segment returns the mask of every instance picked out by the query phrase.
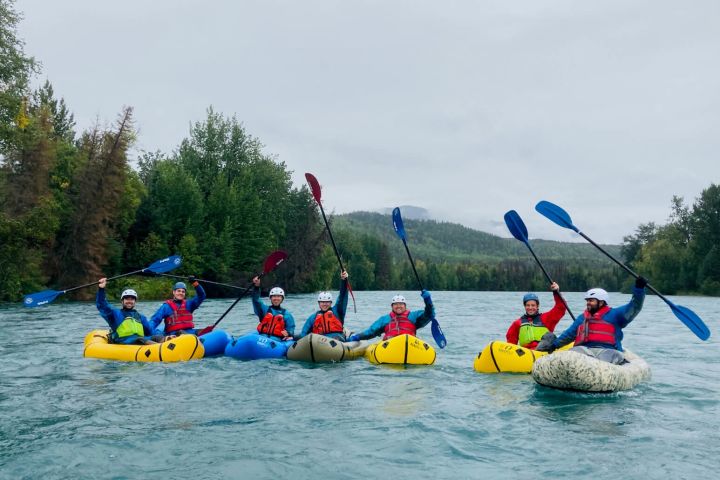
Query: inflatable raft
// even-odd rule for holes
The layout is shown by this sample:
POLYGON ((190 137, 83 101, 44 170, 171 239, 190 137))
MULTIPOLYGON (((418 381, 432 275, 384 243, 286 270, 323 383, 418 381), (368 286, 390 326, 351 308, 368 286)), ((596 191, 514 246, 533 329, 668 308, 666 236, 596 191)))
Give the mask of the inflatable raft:
MULTIPOLYGON (((539 358, 547 355, 547 352, 540 352, 502 341, 492 341, 476 356, 474 363, 474 370, 480 373, 523 373, 530 374, 535 361, 539 358)), ((572 342, 558 350, 567 350, 573 346, 572 342)))
POLYGON ((205 351, 204 356, 205 358, 223 355, 227 345, 233 338, 226 332, 222 330, 214 330, 199 337, 200 340, 203 345, 205 351))
POLYGON ((282 341, 276 337, 263 335, 253 332, 248 334, 235 338, 226 346, 224 355, 243 360, 249 360, 269 358, 281 358, 286 356, 289 347, 293 344, 294 340, 282 341))
POLYGON ((407 334, 403 334, 368 346, 364 355, 367 360, 375 364, 423 365, 430 365, 434 363, 436 356, 435 350, 429 344, 418 338, 407 334))
POLYGON ((287 359, 292 360, 318 363, 337 362, 348 360, 355 359, 363 356, 367 348, 367 342, 360 341, 350 342, 342 342, 332 338, 317 334, 311 333, 295 342, 291 345, 287 352, 287 359))
POLYGON ((631 389, 641 382, 649 380, 651 376, 650 367, 643 359, 627 350, 624 351, 626 363, 618 365, 603 361, 582 353, 572 350, 552 353, 554 354, 538 359, 533 366, 532 373, 533 378, 538 384, 559 389, 586 392, 612 392, 631 389))
POLYGON ((109 331, 105 330, 95 330, 87 334, 84 341, 84 357, 111 360, 135 362, 175 362, 203 358, 205 350, 202 344, 195 335, 182 335, 166 342, 149 345, 133 345, 111 344, 108 339, 109 331))

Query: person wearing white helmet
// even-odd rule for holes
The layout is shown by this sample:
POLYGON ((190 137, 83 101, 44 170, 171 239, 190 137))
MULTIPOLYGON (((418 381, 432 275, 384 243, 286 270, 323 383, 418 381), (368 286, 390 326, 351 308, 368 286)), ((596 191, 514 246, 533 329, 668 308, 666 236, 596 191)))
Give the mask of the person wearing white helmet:
POLYGON ((383 340, 389 339, 398 335, 407 334, 415 336, 417 330, 427 325, 435 316, 434 308, 430 292, 424 290, 420 293, 426 307, 422 310, 411 311, 407 309, 407 302, 404 296, 398 294, 393 297, 391 301, 391 312, 378 318, 369 328, 356 334, 351 335, 347 341, 353 341, 369 339, 383 334, 383 340))
POLYGON ((189 276, 188 280, 193 286, 197 295, 187 300, 187 285, 183 282, 176 282, 172 289, 172 298, 163 302, 156 312, 151 316, 150 321, 151 325, 156 329, 164 320, 164 333, 170 335, 193 334, 198 334, 198 329, 195 328, 193 312, 200 306, 206 297, 205 291, 194 276, 189 276))
POLYGON ((614 364, 620 364, 624 362, 624 358, 622 346, 623 330, 638 314, 642 308, 645 296, 645 287, 648 282, 642 275, 636 279, 630 302, 624 306, 612 308, 609 305, 609 297, 608 292, 600 288, 592 288, 585 293, 586 309, 558 338, 552 338, 550 333, 540 343, 535 350, 550 352, 569 343, 574 340, 574 350, 614 364))
POLYGON ((156 333, 145 316, 136 311, 135 307, 138 296, 136 291, 132 289, 127 289, 122 292, 120 297, 122 305, 121 309, 113 308, 106 299, 105 289, 107 282, 107 278, 101 278, 98 283, 98 291, 96 297, 96 305, 98 310, 111 329, 109 339, 110 343, 127 344, 152 344, 163 339, 156 337, 150 338, 156 333))
POLYGON ((295 322, 293 315, 288 311, 280 306, 285 299, 285 293, 283 289, 279 287, 274 287, 270 289, 269 295, 270 305, 265 305, 260 299, 260 277, 256 276, 253 279, 252 301, 254 312, 259 318, 259 323, 257 327, 258 333, 268 336, 275 337, 283 341, 292 339, 294 334, 295 322))
POLYGON ((552 309, 544 313, 540 313, 539 308, 539 297, 534 293, 527 293, 523 298, 523 302, 525 313, 511 324, 506 334, 506 338, 508 343, 516 344, 528 349, 535 349, 544 334, 548 332, 553 332, 558 323, 566 313, 566 307, 562 299, 559 294, 559 285, 554 282, 550 286, 554 299, 554 305, 552 309))
POLYGON ((302 338, 310 333, 318 334, 337 339, 343 342, 346 341, 344 330, 344 322, 348 301, 348 274, 344 269, 340 276, 341 279, 338 299, 333 307, 332 305, 333 295, 328 292, 319 292, 317 299, 319 309, 310 315, 305 322, 300 334, 298 338, 302 338))

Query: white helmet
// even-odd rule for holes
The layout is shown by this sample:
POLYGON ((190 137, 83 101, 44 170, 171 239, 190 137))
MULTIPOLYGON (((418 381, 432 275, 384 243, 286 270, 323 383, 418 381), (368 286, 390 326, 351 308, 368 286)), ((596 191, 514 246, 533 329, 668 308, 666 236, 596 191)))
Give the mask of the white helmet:
POLYGON ((603 289, 599 288, 594 288, 587 291, 585 295, 585 300, 592 299, 602 300, 607 304, 609 300, 609 296, 607 291, 603 289))
POLYGON ((269 292, 269 297, 275 296, 278 295, 283 297, 284 298, 285 297, 285 293, 283 289, 279 287, 273 287, 269 292))
POLYGON ((121 300, 125 298, 126 297, 134 297, 137 301, 138 296, 136 291, 133 289, 127 289, 122 292, 122 293, 120 297, 121 300))
POLYGON ((400 295, 396 295, 392 298, 391 303, 391 305, 395 303, 401 303, 406 304, 406 300, 404 296, 400 295))
POLYGON ((329 292, 321 292, 318 294, 317 301, 320 302, 332 302, 333 300, 332 294, 329 292))

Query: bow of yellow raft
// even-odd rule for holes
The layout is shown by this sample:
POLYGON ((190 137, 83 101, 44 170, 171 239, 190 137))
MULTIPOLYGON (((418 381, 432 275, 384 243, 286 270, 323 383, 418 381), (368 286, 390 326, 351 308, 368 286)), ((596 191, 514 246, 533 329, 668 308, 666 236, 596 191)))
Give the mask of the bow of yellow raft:
MULTIPOLYGON (((549 354, 546 352, 536 351, 522 347, 518 345, 500 341, 493 341, 488 344, 477 356, 474 361, 474 370, 480 373, 523 373, 530 374, 532 370, 534 362, 539 358, 549 354)), ((558 350, 567 350, 574 345, 571 343, 558 350)))
POLYGON ((425 365, 430 365, 435 362, 436 354, 434 348, 424 341, 411 335, 404 334, 370 345, 365 352, 365 358, 373 364, 425 365))
POLYGON ((108 338, 109 332, 105 330, 94 330, 87 334, 84 341, 84 357, 133 362, 176 362, 202 358, 205 352, 203 345, 195 335, 182 335, 162 343, 147 345, 132 345, 110 344, 108 338))

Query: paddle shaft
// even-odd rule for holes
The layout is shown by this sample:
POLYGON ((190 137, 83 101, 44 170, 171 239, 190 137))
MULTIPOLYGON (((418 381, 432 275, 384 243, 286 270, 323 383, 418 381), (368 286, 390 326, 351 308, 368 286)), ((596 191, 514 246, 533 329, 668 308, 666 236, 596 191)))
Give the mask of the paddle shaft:
MULTIPOLYGON (((109 281, 120 278, 143 272, 148 269, 142 269, 135 271, 126 273, 111 277, 106 279, 106 281, 109 281)), ((101 282, 96 281, 91 283, 63 290, 62 289, 62 293, 66 293, 72 291, 90 286, 97 285, 101 282)))
MULTIPOLYGON (((228 284, 201 279, 198 278, 197 281, 205 283, 217 285, 235 289, 243 289, 246 287, 242 287, 228 284)), ((184 276, 166 274, 157 274, 160 276, 181 279, 185 279, 188 277, 184 276)))
MULTIPOLYGON (((237 304, 241 300, 243 299, 252 288, 253 284, 251 283, 240 295, 234 302, 222 315, 213 325, 212 328, 213 330, 227 315, 237 304)), ((261 279, 264 274, 261 274, 257 276, 261 279)))
MULTIPOLYGON (((535 259, 537 263, 541 269, 546 278, 551 284, 554 283, 552 279, 542 263, 539 259, 530 245, 529 242, 526 241, 524 242, 535 259)), ((562 301, 565 306, 567 311, 570 315, 573 320, 575 317, 566 301, 558 290, 558 295, 562 301)))
POLYGON ((421 291, 425 289, 424 288, 421 281, 418 273, 416 269, 415 263, 410 252, 405 239, 403 237, 402 239, 403 243, 406 251, 416 279, 421 291))
POLYGON ((325 225, 335 254, 337 258, 341 271, 344 271, 345 269, 335 242, 323 207, 321 202, 319 200, 318 202, 325 225))
MULTIPOLYGON (((636 279, 640 276, 639 275, 622 262, 616 258, 611 254, 604 249, 581 231, 577 230, 575 231, 604 254, 636 279)), ((664 301, 669 305, 675 305, 653 287, 649 284, 646 284, 646 288, 647 288, 656 295, 664 301)))

